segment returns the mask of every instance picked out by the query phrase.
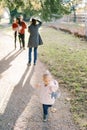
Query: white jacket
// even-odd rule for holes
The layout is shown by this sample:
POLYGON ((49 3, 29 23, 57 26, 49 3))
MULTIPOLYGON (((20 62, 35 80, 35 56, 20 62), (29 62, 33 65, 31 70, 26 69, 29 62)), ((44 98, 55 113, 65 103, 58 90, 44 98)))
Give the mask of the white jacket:
POLYGON ((51 105, 54 104, 55 100, 55 98, 52 98, 51 95, 52 92, 56 92, 59 88, 59 85, 57 81, 55 80, 54 80, 50 82, 48 86, 43 85, 45 84, 41 85, 39 92, 40 103, 41 102, 43 104, 51 105))

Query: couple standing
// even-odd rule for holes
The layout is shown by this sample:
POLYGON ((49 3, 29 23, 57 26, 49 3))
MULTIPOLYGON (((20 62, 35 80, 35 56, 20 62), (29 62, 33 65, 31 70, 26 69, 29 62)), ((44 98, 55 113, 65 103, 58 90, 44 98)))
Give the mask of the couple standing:
POLYGON ((14 32, 14 36, 15 50, 16 48, 17 34, 18 33, 19 40, 20 46, 20 50, 23 46, 23 49, 25 49, 25 30, 27 27, 26 23, 24 22, 23 17, 21 14, 20 17, 16 18, 17 17, 14 17, 12 25, 12 28, 14 32))

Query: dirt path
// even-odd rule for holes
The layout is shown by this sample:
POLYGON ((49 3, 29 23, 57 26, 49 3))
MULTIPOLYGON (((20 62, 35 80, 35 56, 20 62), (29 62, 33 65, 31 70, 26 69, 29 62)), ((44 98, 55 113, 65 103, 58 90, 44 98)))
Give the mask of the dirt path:
POLYGON ((41 105, 38 100, 37 91, 35 91, 33 87, 36 83, 41 81, 41 77, 43 73, 46 69, 46 66, 38 60, 37 65, 35 66, 31 65, 30 67, 27 67, 27 56, 28 50, 19 50, 19 45, 15 51, 14 48, 14 43, 12 38, 11 35, 7 34, 3 31, 3 32, 0 31, 0 79, 0 130, 79 130, 75 125, 72 119, 72 116, 70 112, 70 102, 65 99, 70 96, 67 92, 66 90, 61 88, 61 99, 57 100, 54 106, 57 110, 56 113, 50 113, 48 122, 44 123, 42 120, 42 109, 41 105))

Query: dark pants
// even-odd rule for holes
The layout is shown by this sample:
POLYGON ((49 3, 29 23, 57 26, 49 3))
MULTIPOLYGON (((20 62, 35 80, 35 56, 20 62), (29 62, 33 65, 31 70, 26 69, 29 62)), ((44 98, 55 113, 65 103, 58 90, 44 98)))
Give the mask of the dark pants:
POLYGON ((17 37, 17 31, 15 31, 14 34, 14 41, 15 47, 16 49, 16 45, 17 37))
POLYGON ((44 115, 48 115, 48 111, 49 107, 52 107, 52 105, 49 105, 43 104, 43 113, 44 115))
POLYGON ((25 46, 25 34, 20 34, 19 32, 19 37, 20 47, 21 49, 21 42, 22 44, 23 49, 25 46))

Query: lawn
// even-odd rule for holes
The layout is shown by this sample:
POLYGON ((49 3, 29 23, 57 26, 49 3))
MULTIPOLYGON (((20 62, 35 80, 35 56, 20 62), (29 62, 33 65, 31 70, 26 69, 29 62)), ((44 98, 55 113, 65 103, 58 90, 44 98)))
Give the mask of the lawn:
POLYGON ((39 56, 40 60, 46 64, 53 75, 57 77, 59 81, 60 86, 62 85, 68 89, 71 93, 73 96, 73 98, 71 98, 71 103, 72 107, 71 108, 71 112, 73 113, 73 117, 76 123, 78 123, 82 129, 83 130, 87 129, 87 42, 73 36, 73 35, 63 32, 54 30, 55 29, 44 27, 46 28, 41 29, 40 32, 44 42, 44 45, 40 47, 39 48, 39 56))

